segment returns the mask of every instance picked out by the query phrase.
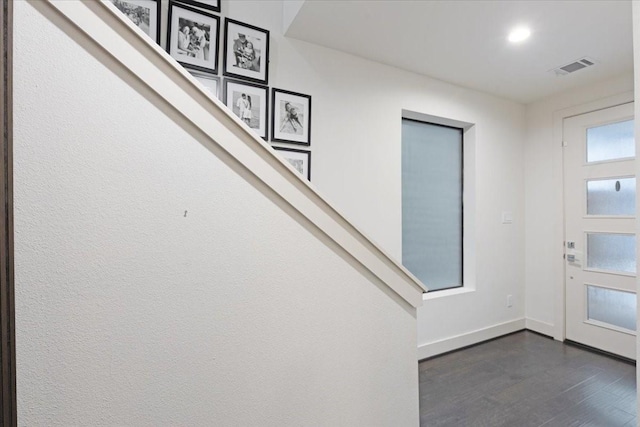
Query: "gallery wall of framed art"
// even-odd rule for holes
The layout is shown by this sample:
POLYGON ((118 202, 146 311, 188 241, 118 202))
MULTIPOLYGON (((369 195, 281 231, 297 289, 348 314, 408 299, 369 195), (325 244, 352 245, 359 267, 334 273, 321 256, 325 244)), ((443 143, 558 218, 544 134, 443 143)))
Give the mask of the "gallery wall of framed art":
POLYGON ((311 154, 311 95, 297 92, 289 88, 270 87, 270 30, 225 15, 224 5, 221 0, 110 0, 118 10, 154 41, 162 47, 193 76, 195 81, 212 96, 222 101, 234 116, 259 137, 270 143, 275 152, 288 162, 305 178, 310 180, 311 154), (304 150, 295 147, 305 146, 304 150))

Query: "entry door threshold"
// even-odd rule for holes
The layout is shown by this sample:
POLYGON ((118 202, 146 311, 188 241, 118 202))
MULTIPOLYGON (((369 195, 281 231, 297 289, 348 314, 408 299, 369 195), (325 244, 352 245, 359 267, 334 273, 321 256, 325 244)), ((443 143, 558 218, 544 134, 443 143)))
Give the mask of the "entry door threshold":
POLYGON ((583 349, 615 359, 629 364, 635 366, 636 366, 636 360, 631 359, 614 353, 609 352, 577 342, 571 340, 565 339, 564 342, 565 344, 583 349))

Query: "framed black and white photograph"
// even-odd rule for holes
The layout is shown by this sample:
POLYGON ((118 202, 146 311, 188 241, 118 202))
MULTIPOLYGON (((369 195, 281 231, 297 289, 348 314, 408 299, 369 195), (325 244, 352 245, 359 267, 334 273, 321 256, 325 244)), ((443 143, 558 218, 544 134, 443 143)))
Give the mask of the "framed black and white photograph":
POLYGON ((223 101, 233 112, 238 117, 251 128, 261 137, 266 140, 268 136, 268 96, 269 92, 267 87, 251 83, 228 79, 224 79, 224 90, 223 101))
POLYGON ((247 24, 227 18, 225 20, 223 67, 223 75, 240 78, 267 85, 268 81, 269 47, 269 31, 247 24))
POLYGON ((111 0, 111 2, 137 26, 157 43, 160 43, 160 0, 111 0))
POLYGON ((303 176, 310 181, 311 174, 310 169, 311 153, 310 151, 288 148, 272 146, 282 156, 303 176))
POLYGON ((167 38, 167 50, 172 57, 186 67, 215 74, 218 72, 218 43, 220 28, 220 17, 175 2, 169 1, 169 8, 167 38))
POLYGON ((216 76, 196 71, 189 70, 190 74, 200 83, 204 86, 204 88, 212 94, 215 98, 220 99, 220 78, 216 76))
POLYGON ((311 129, 311 96, 279 89, 273 88, 272 93, 272 135, 271 140, 274 142, 283 142, 310 145, 311 129))
POLYGON ((179 0, 183 3, 189 4, 197 7, 207 9, 216 12, 220 13, 220 0, 179 0))

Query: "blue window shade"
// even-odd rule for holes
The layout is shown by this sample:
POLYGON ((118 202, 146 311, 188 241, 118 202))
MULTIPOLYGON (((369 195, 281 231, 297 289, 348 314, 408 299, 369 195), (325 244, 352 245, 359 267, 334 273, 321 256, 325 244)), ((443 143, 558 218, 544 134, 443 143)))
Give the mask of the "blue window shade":
POLYGON ((462 130, 454 128, 403 119, 402 126, 402 263, 432 291, 462 286, 462 250, 463 234, 462 223, 463 157, 462 130))

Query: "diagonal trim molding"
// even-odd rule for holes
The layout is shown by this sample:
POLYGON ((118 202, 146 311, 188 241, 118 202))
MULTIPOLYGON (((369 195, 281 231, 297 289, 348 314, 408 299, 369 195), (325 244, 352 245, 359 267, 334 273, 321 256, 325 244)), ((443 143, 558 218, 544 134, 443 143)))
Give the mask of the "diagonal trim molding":
POLYGON ((49 0, 32 2, 33 6, 137 90, 150 99, 174 120, 251 184, 390 296, 407 308, 422 306, 422 294, 427 291, 423 284, 346 219, 285 161, 275 154, 271 147, 256 136, 218 100, 203 90, 190 74, 132 23, 122 16, 112 4, 106 1, 49 0))

